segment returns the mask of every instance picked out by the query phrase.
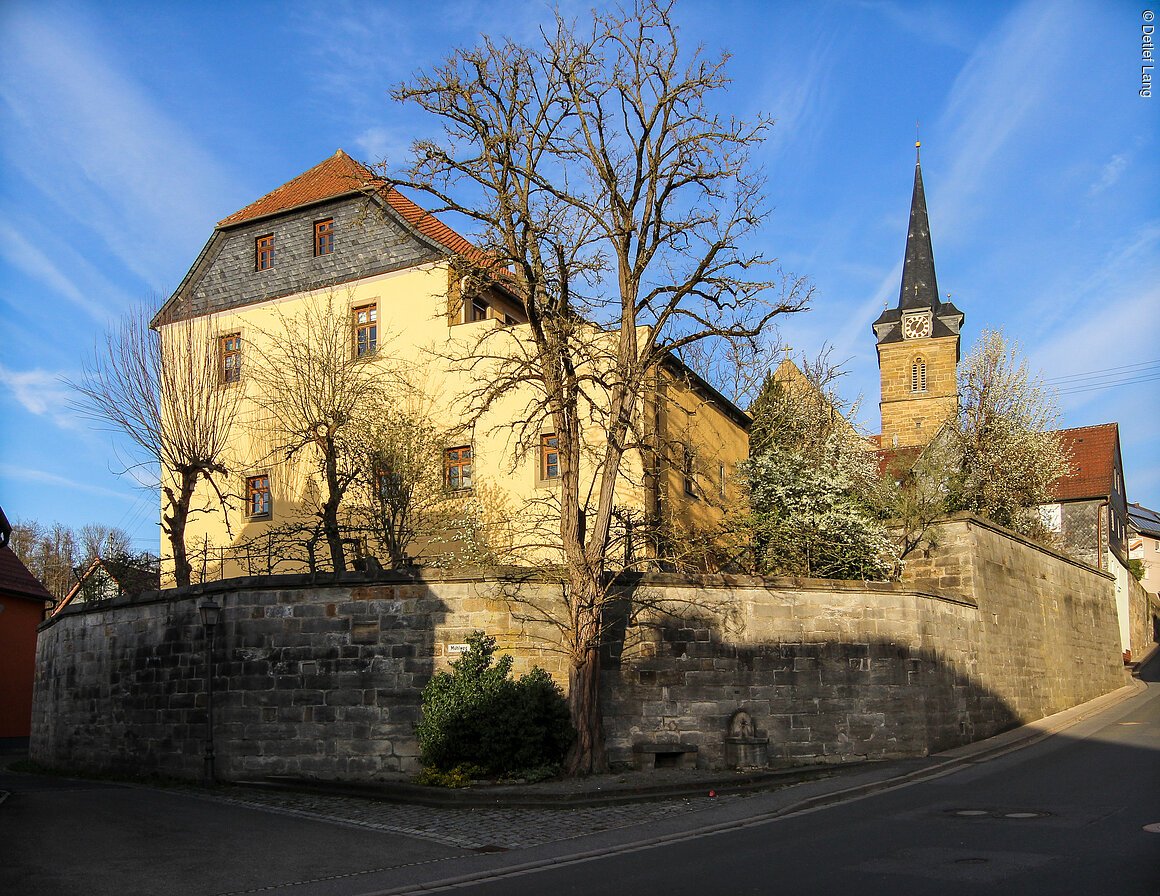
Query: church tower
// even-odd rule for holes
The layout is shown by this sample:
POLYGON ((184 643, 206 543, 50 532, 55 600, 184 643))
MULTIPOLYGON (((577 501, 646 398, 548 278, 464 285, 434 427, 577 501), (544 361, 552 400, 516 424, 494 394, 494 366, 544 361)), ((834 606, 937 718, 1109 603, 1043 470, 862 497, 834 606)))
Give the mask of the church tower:
POLYGON ((896 308, 886 309, 873 325, 877 341, 881 388, 882 448, 924 446, 934 437, 942 424, 958 411, 956 369, 960 354, 960 329, 965 316, 952 304, 939 299, 918 148, 921 144, 916 143, 916 163, 909 225, 899 301, 896 308))

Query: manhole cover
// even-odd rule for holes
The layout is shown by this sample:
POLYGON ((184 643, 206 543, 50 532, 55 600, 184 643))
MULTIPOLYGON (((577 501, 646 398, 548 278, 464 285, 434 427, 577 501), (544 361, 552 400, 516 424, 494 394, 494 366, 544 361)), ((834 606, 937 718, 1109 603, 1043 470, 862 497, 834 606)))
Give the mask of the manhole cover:
POLYGON ((986 816, 991 814, 988 810, 968 809, 966 810, 956 810, 952 813, 957 816, 966 817, 971 817, 986 816))
POLYGON ((1143 830, 1147 832, 1160 834, 1160 823, 1151 823, 1143 827, 1143 830))
POLYGON ((1041 812, 1010 812, 1003 815, 1004 818, 1015 819, 1025 819, 1046 817, 1049 813, 1041 812))
POLYGON ((969 864, 974 865, 985 864, 989 861, 985 858, 979 857, 968 857, 955 860, 955 864, 959 864, 964 865, 969 864))

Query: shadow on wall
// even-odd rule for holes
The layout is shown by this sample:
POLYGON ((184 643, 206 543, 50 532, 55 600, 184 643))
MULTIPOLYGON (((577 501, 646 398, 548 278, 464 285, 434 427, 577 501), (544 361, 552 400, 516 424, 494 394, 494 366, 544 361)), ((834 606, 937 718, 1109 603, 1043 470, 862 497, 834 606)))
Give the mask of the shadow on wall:
POLYGON ((726 741, 739 711, 745 713, 761 739, 767 736, 770 765, 829 763, 926 755, 996 734, 1022 721, 1006 701, 951 664, 936 650, 907 643, 867 638, 738 643, 723 637, 719 619, 707 616, 660 621, 629 655, 615 650, 608 652, 605 681, 606 729, 612 760, 626 761, 641 743, 681 743, 697 747, 699 765, 714 767, 730 765, 726 741))
MULTIPOLYGON (((515 621, 495 571, 472 575, 387 573, 242 579, 66 610, 40 628, 31 756, 53 766, 200 777, 206 730, 206 639, 197 606, 210 596, 224 609, 213 665, 216 769, 223 779, 277 775, 365 781, 417 771, 416 723, 424 684, 469 632, 478 628, 496 637, 521 670, 535 662, 566 678, 559 656, 547 650, 549 631, 515 621)), ((919 756, 982 738, 1117 688, 1124 682, 1118 654, 1055 647, 1034 628, 1002 627, 970 601, 937 597, 899 584, 690 579, 658 575, 623 591, 619 625, 604 657, 603 696, 610 758, 628 763, 635 747, 676 743, 696 747, 698 766, 726 765, 726 737, 745 727, 753 738, 768 737, 768 760, 775 765, 919 756), (643 611, 638 625, 627 626, 629 607, 643 611)), ((1052 618, 1061 626, 1069 611, 1062 604, 1052 618)), ((520 580, 552 594, 553 585, 520 580)))
POLYGON ((296 577, 280 577, 278 589, 239 587, 239 582, 124 600, 91 611, 80 608, 41 628, 31 758, 53 766, 196 778, 201 775, 206 739, 206 635, 197 606, 210 597, 224 608, 213 659, 214 741, 217 775, 225 780, 264 775, 297 775, 327 779, 369 780, 414 768, 417 754, 413 729, 419 715, 421 689, 433 672, 436 630, 446 619, 446 607, 425 588, 403 581, 321 585, 296 577))

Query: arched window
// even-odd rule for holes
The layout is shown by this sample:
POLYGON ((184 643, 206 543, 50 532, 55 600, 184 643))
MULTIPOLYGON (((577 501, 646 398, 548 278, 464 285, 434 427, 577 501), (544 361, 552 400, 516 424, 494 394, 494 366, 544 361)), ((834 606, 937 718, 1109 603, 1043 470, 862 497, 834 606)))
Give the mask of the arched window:
POLYGON ((926 364, 923 357, 919 356, 914 359, 912 364, 911 375, 911 392, 923 392, 927 391, 927 381, 926 364))

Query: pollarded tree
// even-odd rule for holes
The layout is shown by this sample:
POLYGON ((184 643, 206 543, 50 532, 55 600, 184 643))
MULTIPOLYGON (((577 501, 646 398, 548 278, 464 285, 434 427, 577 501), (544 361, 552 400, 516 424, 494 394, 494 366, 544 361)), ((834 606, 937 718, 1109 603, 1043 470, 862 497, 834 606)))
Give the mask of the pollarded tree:
POLYGON ((330 291, 307 296, 292 312, 276 312, 274 325, 253 342, 254 362, 248 372, 265 397, 271 452, 281 463, 299 460, 322 485, 321 501, 315 509, 335 573, 347 571, 342 508, 349 489, 367 475, 367 434, 390 412, 385 399, 394 376, 382 351, 377 319, 356 327, 348 304, 330 291))
POLYGON ((988 518, 1015 531, 1034 536, 1042 534, 1037 506, 1051 501, 1051 484, 1069 470, 1069 459, 1056 431, 1058 413, 1053 396, 1044 386, 1039 376, 1032 374, 1016 343, 1008 344, 1001 331, 986 330, 959 369, 960 411, 949 434, 948 449, 953 460, 947 500, 948 510, 966 510, 988 518))
POLYGON ((80 382, 70 383, 79 395, 74 407, 82 414, 127 437, 148 463, 158 464, 163 501, 161 523, 173 557, 176 586, 190 585, 192 569, 184 539, 198 483, 204 482, 215 492, 223 509, 228 508, 228 497, 218 485, 228 474, 225 458, 241 390, 224 387, 215 338, 205 318, 165 323, 160 334, 150 328, 148 312, 142 308, 124 317, 117 328, 110 331, 84 367, 80 382))
POLYGON ((723 60, 681 50, 669 3, 644 0, 595 17, 587 29, 561 19, 534 47, 485 39, 476 49, 456 51, 442 64, 396 90, 394 95, 437 116, 445 128, 440 142, 417 142, 409 183, 479 225, 483 253, 471 259, 478 277, 504 282, 523 302, 528 324, 519 334, 490 330, 485 340, 503 340, 502 346, 477 345, 469 352, 485 385, 471 396, 475 413, 481 416, 505 394, 531 394, 523 419, 525 438, 550 424, 557 438, 559 465, 559 549, 563 562, 564 614, 557 621, 570 662, 569 705, 578 736, 568 762, 572 773, 587 773, 606 766, 600 704, 600 649, 604 636, 610 530, 625 455, 644 444, 641 410, 669 354, 713 337, 736 341, 756 340, 776 315, 804 308, 808 295, 800 281, 781 282, 750 244, 764 216, 761 179, 748 156, 770 126, 766 119, 749 124, 715 113, 712 103, 727 86, 723 60), (603 436, 599 446, 586 445, 583 434, 592 428, 603 436))

